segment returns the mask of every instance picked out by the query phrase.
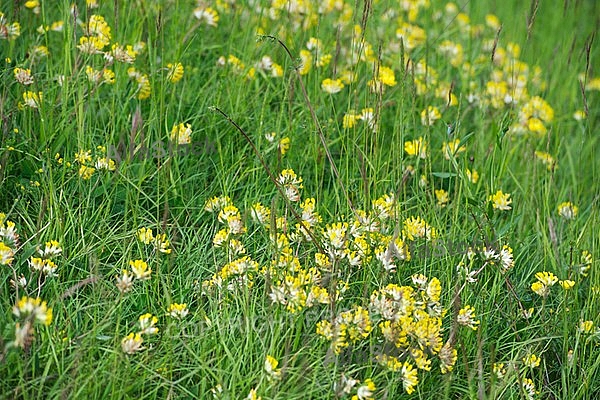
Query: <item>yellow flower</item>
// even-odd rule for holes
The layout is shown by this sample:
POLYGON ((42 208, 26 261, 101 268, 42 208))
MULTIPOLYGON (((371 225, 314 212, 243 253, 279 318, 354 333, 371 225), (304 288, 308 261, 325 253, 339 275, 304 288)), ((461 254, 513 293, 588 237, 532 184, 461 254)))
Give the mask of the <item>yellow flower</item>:
POLYGON ((491 201, 494 209, 503 210, 503 211, 510 210, 512 201, 509 193, 504 193, 499 189, 495 194, 488 197, 488 201, 491 201))
POLYGON ((568 202, 563 202, 558 205, 558 212, 560 216, 566 219, 573 219, 577 216, 578 212, 578 207, 573 204, 574 203, 568 202))
POLYGON ((182 64, 180 63, 176 63, 174 64, 171 63, 167 64, 168 71, 167 78, 171 83, 176 83, 182 79, 184 72, 184 68, 182 64))
POLYGON ((373 393, 376 389, 376 387, 374 383, 371 379, 366 379, 364 383, 358 387, 356 396, 352 397, 361 400, 371 400, 373 395, 373 393))
POLYGON ((121 276, 117 276, 116 281, 117 279, 116 285, 118 289, 122 294, 126 293, 130 291, 133 285, 133 276, 131 276, 127 270, 123 270, 121 276))
POLYGON ((344 87, 344 85, 340 79, 337 79, 333 80, 328 78, 324 80, 323 81, 321 85, 322 90, 329 94, 334 94, 340 92, 344 87))
POLYGON ((545 100, 540 97, 536 96, 530 99, 526 104, 524 104, 519 113, 519 119, 522 121, 527 121, 533 118, 538 120, 539 122, 534 122, 534 126, 541 124, 551 122, 554 118, 554 111, 545 100))
POLYGON ((464 61, 464 53, 462 45, 459 43, 455 43, 448 40, 444 40, 438 47, 439 52, 448 58, 451 65, 455 67, 459 67, 464 61))
POLYGON ((409 394, 413 393, 415 389, 413 388, 418 384, 418 380, 417 371, 410 363, 405 361, 403 365, 401 370, 403 387, 405 391, 409 394))
POLYGON ((277 181, 283 187, 285 192, 285 196, 292 202, 296 202, 300 200, 300 191, 303 187, 302 183, 303 181, 301 177, 298 177, 292 169, 284 169, 281 173, 277 181))
POLYGON ((534 382, 530 379, 525 377, 522 381, 522 386, 523 390, 527 396, 528 399, 534 399, 537 393, 538 394, 539 393, 535 388, 534 382))
POLYGON ((271 76, 274 77, 282 77, 283 75, 283 68, 281 65, 274 63, 273 62, 271 69, 271 76))
POLYGON ((450 142, 444 142, 442 146, 442 150, 444 154, 445 159, 449 160, 457 155, 462 152, 466 151, 466 147, 465 146, 461 146, 459 147, 461 141, 458 138, 450 142))
POLYGON ((535 155, 537 159, 538 159, 543 162, 542 163, 546 165, 549 172, 550 171, 554 170, 557 168, 557 164, 555 159, 549 154, 545 152, 541 151, 535 151, 535 155))
POLYGON ((496 15, 492 14, 487 14, 485 17, 486 25, 492 29, 496 31, 500 28, 501 24, 499 19, 496 15))
POLYGON ((407 23, 402 23, 400 27, 396 31, 396 37, 402 40, 406 49, 410 50, 424 43, 426 39, 427 35, 425 30, 420 27, 416 25, 412 25, 407 23))
POLYGON ((187 304, 183 303, 172 303, 174 304, 170 304, 167 310, 170 316, 177 319, 181 319, 185 317, 190 312, 187 308, 187 304))
POLYGON ((408 217, 403 223, 403 228, 402 233, 404 237, 408 240, 415 240, 415 238, 425 238, 429 240, 437 237, 437 230, 420 217, 408 217))
POLYGON ((429 106, 421 112, 421 121, 422 125, 426 126, 430 126, 434 124, 435 122, 441 118, 441 113, 440 113, 438 108, 433 106, 429 106))
POLYGON ((289 137, 283 137, 279 142, 279 149, 282 155, 285 155, 290 148, 291 146, 291 139, 290 141, 289 137))
POLYGON ((111 29, 102 16, 98 15, 91 15, 86 27, 88 35, 93 36, 100 38, 107 46, 110 41, 111 37, 111 29))
POLYGON ((14 250, 8 246, 2 241, 0 241, 0 265, 10 265, 14 259, 14 250))
POLYGON ((139 100, 143 100, 149 98, 151 94, 151 88, 149 79, 147 75, 143 74, 139 74, 135 79, 136 79, 138 86, 138 93, 137 97, 139 100))
POLYGON ((205 24, 209 26, 216 27, 219 20, 219 16, 217 12, 213 8, 207 7, 206 8, 202 7, 197 7, 193 12, 195 18, 197 18, 200 22, 205 24))
MULTIPOLYGON (((494 108, 500 108, 504 106, 508 95, 508 84, 504 81, 494 82, 496 81, 490 81, 486 83, 486 93, 489 97, 490 105, 494 108)), ((498 55, 498 52, 495 54, 498 55)))
POLYGON ((344 114, 343 119, 343 123, 342 125, 344 129, 349 129, 354 127, 356 123, 359 119, 359 116, 352 114, 348 113, 350 114, 344 114))
POLYGON ((449 195, 447 191, 443 189, 438 189, 440 190, 435 190, 435 195, 438 202, 438 206, 445 207, 449 201, 449 195))
POLYGON ((540 296, 544 297, 548 295, 549 293, 549 288, 545 285, 542 283, 538 281, 535 282, 531 284, 531 290, 540 296))
POLYGON ((475 184, 477 183, 479 179, 479 175, 477 171, 475 169, 471 170, 470 169, 466 169, 465 173, 466 173, 467 178, 471 183, 475 184))
POLYGON ((133 273, 137 279, 144 280, 148 280, 150 277, 152 270, 148 267, 147 263, 140 259, 133 261, 129 261, 129 264, 133 273))
POLYGON ((298 71, 301 75, 306 75, 311 70, 313 59, 313 57, 310 51, 304 49, 300 51, 300 56, 301 64, 298 71))
POLYGON ((591 267, 593 260, 593 259, 589 251, 585 250, 584 250, 581 255, 581 259, 579 267, 579 274, 585 277, 587 276, 591 267))
POLYGON ((445 374, 452 371, 453 367, 456 362, 457 358, 457 350, 451 347, 449 343, 446 343, 440 350, 439 354, 441 373, 445 374))
POLYGON ((315 262, 319 268, 326 271, 330 270, 331 266, 331 261, 330 257, 322 253, 316 253, 315 256, 315 262))
POLYGON ((53 318, 52 309, 47 307, 46 302, 41 300, 40 298, 31 298, 24 295, 13 308, 13 313, 16 317, 25 319, 29 317, 33 318, 34 320, 47 326, 51 324, 53 318))
POLYGON ((101 54, 103 47, 107 44, 101 38, 93 36, 82 36, 79 40, 77 47, 81 52, 89 54, 101 54))
POLYGON ((431 360, 428 359, 426 354, 421 350, 416 348, 414 348, 410 350, 410 354, 414 361, 418 369, 429 371, 431 370, 431 360))
POLYGON ((34 271, 40 272, 48 276, 57 276, 56 273, 57 266, 52 260, 48 259, 44 259, 35 257, 32 257, 28 260, 30 269, 34 271))
POLYGON ((28 69, 15 68, 13 71, 16 80, 20 83, 24 85, 29 85, 34 83, 33 77, 31 75, 31 71, 32 70, 28 69))
POLYGON ((23 100, 25 105, 31 108, 37 109, 40 105, 43 97, 41 92, 37 92, 37 93, 30 91, 26 91, 28 92, 23 93, 23 100))
POLYGON ((549 272, 539 272, 535 274, 537 281, 531 285, 531 289, 537 294, 543 297, 547 296, 550 292, 550 287, 554 285, 559 279, 553 274, 549 272))
POLYGON ((587 114, 586 113, 584 110, 578 110, 574 112, 573 117, 575 120, 580 121, 581 121, 587 118, 587 114))
POLYGON ((315 64, 316 66, 321 68, 326 66, 331 62, 332 58, 333 58, 331 54, 320 54, 316 59, 315 64))
POLYGON ((221 196, 217 197, 215 196, 206 202, 204 210, 210 212, 220 212, 226 207, 232 204, 231 200, 229 196, 221 196))
POLYGON ((155 326, 158 321, 158 318, 149 313, 140 316, 139 319, 140 330, 139 335, 147 334, 149 335, 158 333, 159 329, 155 326))
MULTIPOLYGON (((587 90, 600 90, 600 77, 596 77, 588 80, 585 88, 587 90)), ((581 81, 585 81, 585 74, 580 74, 579 79, 581 81)))
POLYGON ((116 168, 115 162, 114 160, 103 157, 97 159, 95 165, 96 169, 103 170, 114 171, 116 168))
POLYGON ((127 354, 133 354, 144 349, 142 346, 143 340, 141 334, 132 332, 127 336, 122 339, 121 344, 122 351, 127 354))
POLYGON ((475 311, 473 307, 468 305, 463 308, 459 310, 459 313, 457 318, 457 322, 461 325, 467 326, 474 330, 477 330, 477 325, 479 325, 480 321, 475 319, 475 311))
POLYGON ((536 118, 530 118, 527 122, 527 128, 528 130, 541 136, 542 135, 546 134, 547 130, 543 123, 540 119, 536 118))
POLYGON ((544 271, 543 272, 539 272, 535 274, 536 279, 543 284, 547 286, 553 286, 558 280, 558 279, 553 273, 544 271))
MULTIPOLYGON (((20 30, 21 28, 19 23, 17 22, 10 23, 5 19, 4 14, 0 11, 0 39, 4 39, 13 40, 20 36, 20 30)), ((8 65, 11 61, 11 59, 7 57, 5 60, 8 65)))
POLYGON ((38 253, 44 258, 50 258, 61 255, 62 253, 62 248, 59 242, 55 240, 50 240, 52 241, 45 242, 44 249, 42 249, 38 250, 38 253))
POLYGON ((397 83, 394 72, 391 68, 387 67, 380 67, 379 70, 377 80, 387 86, 391 87, 396 85, 397 83))
POLYGON ((174 125, 171 131, 170 136, 170 140, 180 145, 188 144, 191 143, 191 137, 192 131, 191 126, 192 125, 188 124, 181 123, 177 125, 174 125))
POLYGON ((496 376, 498 379, 502 379, 506 374, 507 371, 505 367, 504 363, 494 363, 493 366, 493 371, 496 376))
POLYGON ((138 53, 131 45, 127 45, 125 49, 117 43, 116 43, 111 46, 111 52, 110 54, 116 61, 124 63, 131 64, 134 62, 136 57, 138 53))
MULTIPOLYGON (((94 70, 91 66, 86 66, 85 70, 88 80, 92 83, 98 84, 102 82, 103 80, 103 71, 94 70)), ((114 72, 113 74, 113 81, 114 79, 114 72)))
POLYGON ((85 165, 81 165, 78 172, 79 176, 83 179, 86 180, 90 179, 94 172, 95 172, 95 168, 86 166, 85 165))
POLYGON ((535 368, 539 366, 541 361, 539 357, 538 357, 534 354, 530 354, 522 359, 523 362, 526 367, 535 368))
POLYGON ((252 388, 249 393, 247 397, 244 399, 249 400, 262 400, 261 396, 258 396, 257 392, 255 388, 252 388))
POLYGON ((25 4, 24 4, 26 8, 34 10, 34 13, 36 8, 37 8, 37 12, 35 13, 39 13, 39 8, 40 4, 38 0, 28 0, 30 1, 26 1, 25 4))
POLYGON ((559 283, 563 289, 568 290, 574 287, 575 283, 574 281, 570 280, 560 280, 559 283))
POLYGON ((110 84, 114 84, 115 82, 115 73, 111 70, 106 68, 100 71, 99 70, 100 77, 99 81, 103 83, 110 84))
POLYGON ((166 254, 171 254, 172 250, 170 247, 170 242, 167 238, 166 234, 162 233, 164 234, 157 234, 154 241, 155 248, 161 253, 166 254))
POLYGON ((433 277, 430 281, 427 287, 426 292, 429 299, 433 302, 439 302, 441 294, 441 290, 442 290, 440 281, 437 277, 433 277))
POLYGON ((592 332, 594 328, 594 322, 590 320, 585 321, 581 320, 579 324, 578 331, 582 333, 592 333, 592 332))
POLYGON ((82 165, 84 165, 92 159, 91 156, 91 151, 89 150, 80 150, 75 154, 74 158, 76 162, 82 165))
POLYGON ((412 156, 416 156, 422 159, 427 159, 427 144, 421 136, 417 139, 412 141, 408 141, 404 143, 404 149, 407 154, 412 156))
POLYGON ((281 370, 277 368, 279 362, 273 357, 269 355, 267 355, 265 360, 264 367, 265 370, 269 379, 279 379, 281 376, 281 370))
POLYGON ((61 20, 53 22, 50 26, 50 30, 53 31, 58 32, 62 32, 64 29, 64 21, 61 20))
POLYGON ((143 227, 137 231, 137 237, 139 241, 145 244, 150 244, 154 239, 152 229, 151 229, 143 227))

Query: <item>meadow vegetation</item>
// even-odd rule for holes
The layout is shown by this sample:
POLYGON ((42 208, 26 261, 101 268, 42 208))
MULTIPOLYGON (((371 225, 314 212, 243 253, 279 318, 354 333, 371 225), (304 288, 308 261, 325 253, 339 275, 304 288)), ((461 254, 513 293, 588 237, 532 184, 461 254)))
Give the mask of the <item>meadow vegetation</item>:
POLYGON ((599 148, 600 75, 596 32, 600 9, 595 1, 537 2, 506 1, 372 0, 363 1, 249 0, 17 1, 1 3, 0 21, 0 398, 431 399, 593 399, 600 395, 599 148))

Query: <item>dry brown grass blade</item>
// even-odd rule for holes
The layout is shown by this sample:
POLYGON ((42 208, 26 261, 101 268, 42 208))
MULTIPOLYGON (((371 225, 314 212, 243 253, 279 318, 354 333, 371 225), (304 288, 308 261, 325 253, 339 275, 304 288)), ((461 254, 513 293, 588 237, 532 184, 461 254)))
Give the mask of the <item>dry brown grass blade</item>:
POLYGON ((535 20, 539 7, 539 0, 532 0, 530 6, 530 11, 527 17, 527 41, 529 41, 535 20))
POLYGON ((495 36, 492 48, 490 61, 493 65, 495 54, 499 40, 501 31, 502 31, 502 24, 498 29, 495 36))
POLYGON ((64 300, 66 298, 73 296, 77 291, 85 286, 92 284, 95 284, 100 278, 97 276, 91 276, 73 285, 63 292, 59 298, 60 300, 64 300))

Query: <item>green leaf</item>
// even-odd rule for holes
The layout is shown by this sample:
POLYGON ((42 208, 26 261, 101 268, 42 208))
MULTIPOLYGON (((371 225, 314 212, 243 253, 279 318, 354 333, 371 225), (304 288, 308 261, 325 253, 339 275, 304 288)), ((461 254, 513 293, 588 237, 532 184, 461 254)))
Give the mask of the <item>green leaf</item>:
POLYGON ((456 173, 444 172, 432 172, 432 174, 433 176, 438 177, 444 179, 457 176, 457 174, 456 173))

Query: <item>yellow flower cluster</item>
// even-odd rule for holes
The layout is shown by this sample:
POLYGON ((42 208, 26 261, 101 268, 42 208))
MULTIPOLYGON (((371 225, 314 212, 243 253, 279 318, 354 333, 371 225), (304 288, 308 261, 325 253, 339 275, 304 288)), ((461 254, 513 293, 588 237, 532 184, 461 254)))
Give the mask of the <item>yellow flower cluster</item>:
MULTIPOLYGON (((116 286, 122 295, 123 294, 129 292, 133 287, 134 279, 145 281, 150 279, 152 273, 152 269, 144 259, 137 259, 135 260, 130 260, 129 263, 130 270, 123 269, 120 276, 116 276, 116 286)), ((165 234, 154 235, 151 228, 142 227, 136 232, 136 236, 139 241, 146 245, 152 244, 156 252, 164 254, 170 254, 171 252, 170 243, 165 234)))
POLYGON ((350 310, 340 313, 332 322, 325 320, 320 321, 317 325, 317 334, 322 336, 327 340, 331 342, 331 347, 335 354, 339 354, 343 348, 348 347, 350 343, 355 343, 366 339, 372 331, 373 327, 368 311, 359 306, 350 310))
POLYGON ((84 53, 93 54, 101 54, 103 49, 110 44, 111 36, 111 29, 102 16, 94 14, 90 16, 89 20, 82 24, 85 34, 84 36, 80 37, 78 49, 84 53))
POLYGON ((570 202, 564 202, 559 204, 557 208, 558 210, 558 214, 562 217, 568 220, 574 219, 577 216, 579 208, 570 202))
POLYGON ((165 234, 157 234, 155 237, 151 228, 142 227, 137 231, 136 235, 139 241, 146 245, 153 244, 155 249, 159 252, 165 254, 169 254, 173 251, 170 247, 170 242, 165 234))
MULTIPOLYGON (((89 180, 97 170, 110 171, 114 171, 116 167, 115 161, 106 156, 106 148, 103 146, 97 146, 94 163, 92 164, 92 150, 79 150, 74 156, 74 162, 79 164, 78 175, 84 180, 89 180)), ((56 154, 56 159, 61 161, 60 155, 56 154)))
POLYGON ((28 261, 29 265, 31 271, 38 272, 49 277, 57 277, 56 271, 57 267, 56 263, 51 259, 62 254, 62 248, 57 241, 51 240, 53 241, 46 242, 44 249, 38 249, 39 257, 32 256, 28 261))
POLYGON ((20 36, 21 30, 21 25, 17 22, 8 22, 4 14, 5 13, 0 12, 0 39, 13 40, 20 36))
POLYGON ((19 242, 18 243, 19 236, 16 230, 15 223, 6 219, 6 215, 4 213, 0 213, 0 265, 11 265, 14 259, 14 255, 18 246, 19 242))
POLYGON ((170 139, 171 141, 180 145, 189 144, 191 143, 191 136, 192 132, 191 125, 189 124, 180 123, 173 126, 173 127, 170 133, 170 139))
POLYGON ((51 324, 53 317, 52 308, 48 308, 46 302, 39 298, 34 298, 23 296, 13 308, 13 315, 20 321, 15 324, 15 339, 8 345, 27 349, 31 343, 33 339, 34 328, 33 327, 36 322, 48 326, 51 324))
POLYGON ((223 67, 228 66, 231 71, 236 75, 241 76, 247 80, 251 80, 255 78, 256 72, 256 67, 253 66, 248 68, 244 62, 234 55, 230 54, 226 59, 223 55, 217 61, 217 65, 223 67))
POLYGON ((145 349, 142 345, 144 341, 143 335, 153 335, 158 333, 159 329, 156 325, 158 322, 158 318, 149 313, 147 313, 140 316, 138 320, 139 330, 138 332, 131 332, 121 340, 121 348, 123 352, 130 355, 145 349))
POLYGON ((498 190, 495 194, 489 196, 488 199, 492 204, 493 208, 499 210, 504 211, 511 210, 512 199, 510 199, 510 193, 503 193, 502 190, 498 190))
POLYGON ((354 127, 358 121, 365 122, 369 128, 376 132, 377 128, 377 125, 373 108, 363 108, 360 114, 356 114, 352 112, 346 113, 343 117, 343 129, 350 129, 354 127))
POLYGON ((539 272, 535 274, 537 281, 532 284, 531 287, 532 291, 533 291, 540 296, 545 297, 550 293, 550 287, 557 283, 558 279, 553 273, 544 271, 545 272, 539 272))

